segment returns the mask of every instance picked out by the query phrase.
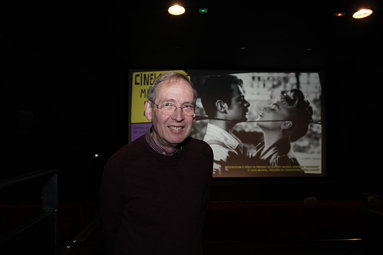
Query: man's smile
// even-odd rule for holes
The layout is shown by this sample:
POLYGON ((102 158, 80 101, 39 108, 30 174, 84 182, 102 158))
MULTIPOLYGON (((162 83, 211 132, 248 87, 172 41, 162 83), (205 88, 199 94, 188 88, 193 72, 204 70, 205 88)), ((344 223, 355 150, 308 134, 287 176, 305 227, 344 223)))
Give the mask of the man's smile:
POLYGON ((170 129, 175 130, 180 130, 184 128, 180 126, 179 126, 169 126, 170 129))

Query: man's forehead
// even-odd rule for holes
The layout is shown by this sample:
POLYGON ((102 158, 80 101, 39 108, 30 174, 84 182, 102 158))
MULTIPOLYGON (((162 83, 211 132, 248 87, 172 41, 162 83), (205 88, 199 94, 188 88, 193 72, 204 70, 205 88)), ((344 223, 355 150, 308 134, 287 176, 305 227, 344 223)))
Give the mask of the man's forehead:
POLYGON ((168 80, 163 82, 163 84, 173 85, 174 84, 185 83, 189 84, 188 81, 187 81, 184 79, 180 77, 173 77, 168 80))
POLYGON ((173 90, 173 86, 185 86, 185 88, 183 88, 181 93, 177 93, 176 96, 179 97, 184 97, 188 95, 189 91, 191 96, 191 101, 193 101, 193 90, 189 83, 183 79, 180 78, 176 79, 177 78, 170 80, 163 83, 159 85, 158 89, 157 93, 158 92, 157 96, 161 97, 161 100, 171 100, 175 100, 175 98, 173 99, 174 93, 171 93, 175 90, 173 90))
POLYGON ((172 78, 170 79, 166 81, 165 81, 159 85, 159 89, 166 87, 172 86, 175 85, 181 85, 179 84, 185 85, 189 85, 191 89, 191 87, 190 84, 185 80, 181 78, 172 78))

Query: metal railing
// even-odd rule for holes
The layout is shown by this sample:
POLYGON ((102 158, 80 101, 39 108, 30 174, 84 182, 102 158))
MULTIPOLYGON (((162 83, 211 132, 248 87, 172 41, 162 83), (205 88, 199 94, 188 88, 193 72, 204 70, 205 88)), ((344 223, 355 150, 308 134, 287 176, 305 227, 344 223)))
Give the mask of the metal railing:
POLYGON ((382 209, 383 205, 383 197, 375 194, 367 193, 362 194, 363 226, 363 234, 362 238, 363 242, 363 254, 373 254, 381 248, 381 244, 383 240, 383 213, 376 210, 378 208, 382 209))
MULTIPOLYGON (((2 192, 8 188, 18 188, 21 190, 23 186, 19 188, 18 185, 38 179, 43 180, 42 187, 36 187, 41 189, 41 214, 31 219, 24 222, 0 236, 0 246, 2 250, 14 251, 10 254, 59 254, 59 241, 58 218, 58 197, 57 176, 58 170, 54 169, 55 170, 41 170, 1 180, 0 181, 0 192, 2 192)), ((29 190, 24 190, 25 193, 30 192, 29 190)))
POLYGON ((100 218, 98 216, 95 220, 84 229, 75 237, 71 240, 66 243, 61 249, 61 255, 84 254, 107 254, 105 249, 103 245, 103 240, 101 234, 100 222, 100 218))

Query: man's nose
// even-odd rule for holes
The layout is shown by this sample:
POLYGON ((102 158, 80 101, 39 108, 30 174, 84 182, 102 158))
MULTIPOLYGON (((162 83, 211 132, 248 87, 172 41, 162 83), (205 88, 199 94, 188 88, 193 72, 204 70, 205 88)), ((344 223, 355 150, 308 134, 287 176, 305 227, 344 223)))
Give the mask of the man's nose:
POLYGON ((182 121, 184 118, 183 109, 181 107, 177 107, 172 115, 172 118, 178 121, 182 121))

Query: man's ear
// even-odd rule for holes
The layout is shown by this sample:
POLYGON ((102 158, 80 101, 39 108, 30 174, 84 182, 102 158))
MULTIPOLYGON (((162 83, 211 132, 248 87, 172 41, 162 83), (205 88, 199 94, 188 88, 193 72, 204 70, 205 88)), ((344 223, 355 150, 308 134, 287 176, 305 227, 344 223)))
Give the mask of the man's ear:
POLYGON ((216 104, 216 108, 218 112, 223 113, 227 113, 227 105, 224 101, 220 100, 217 100, 215 106, 216 104))
POLYGON ((286 130, 292 127, 293 125, 294 124, 290 121, 284 121, 282 124, 281 128, 284 130, 286 130))
POLYGON ((150 101, 146 101, 145 104, 145 116, 150 122, 152 119, 152 117, 153 109, 151 105, 151 102, 150 101))

